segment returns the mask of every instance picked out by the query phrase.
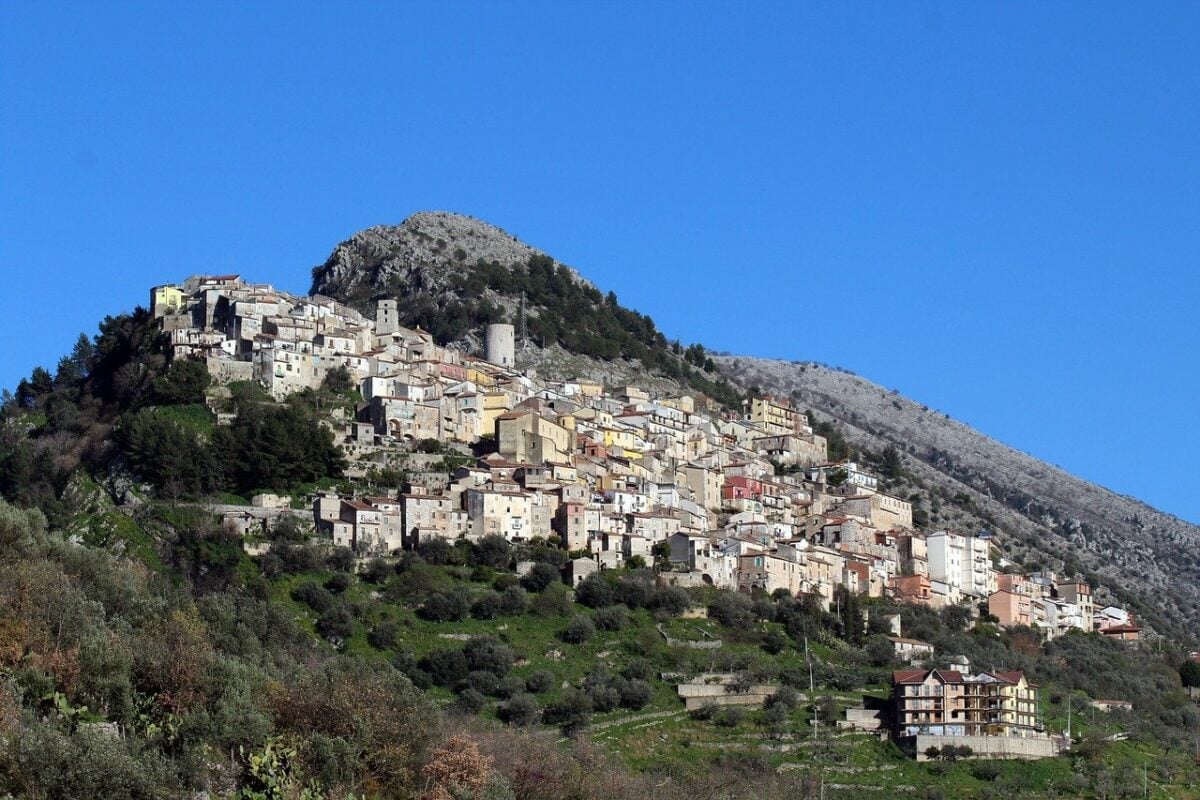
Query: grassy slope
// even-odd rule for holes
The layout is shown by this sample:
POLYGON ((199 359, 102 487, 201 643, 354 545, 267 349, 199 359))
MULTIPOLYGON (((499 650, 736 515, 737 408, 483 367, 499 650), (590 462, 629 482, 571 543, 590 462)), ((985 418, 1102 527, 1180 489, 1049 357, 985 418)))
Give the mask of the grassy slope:
MULTIPOLYGON (((957 797, 992 797, 999 790, 1009 797, 1076 796, 1076 769, 1109 770, 1115 787, 1141 781, 1143 765, 1149 768, 1150 797, 1200 798, 1200 770, 1178 757, 1166 764, 1155 745, 1126 742, 1111 743, 1100 758, 1083 766, 1070 756, 1033 762, 918 764, 903 756, 893 744, 868 735, 812 729, 813 706, 805 703, 791 713, 784 727, 769 731, 757 710, 731 728, 689 717, 669 681, 653 680, 653 699, 645 709, 593 715, 591 737, 595 743, 621 756, 631 767, 670 775, 707 768, 734 755, 776 770, 797 770, 825 782, 828 797, 904 795, 957 797)), ((493 634, 513 646, 519 660, 511 673, 524 677, 541 668, 553 672, 556 686, 537 698, 543 706, 557 698, 564 684, 578 685, 596 665, 618 671, 635 658, 646 658, 658 672, 691 672, 723 667, 727 659, 752 659, 762 667, 803 668, 803 651, 790 644, 780 655, 769 655, 755 644, 743 642, 712 620, 672 619, 663 628, 675 639, 721 638, 725 645, 718 652, 666 646, 649 611, 633 611, 627 628, 616 632, 600 631, 584 645, 569 645, 556 638, 571 616, 541 616, 534 612, 497 619, 438 623, 418 619, 412 609, 383 599, 380 588, 357 579, 343 597, 365 609, 344 649, 369 658, 390 659, 395 653, 377 651, 366 640, 369 624, 386 617, 400 621, 404 629, 394 651, 407 651, 419 658, 434 649, 459 647, 461 642, 449 637, 462 634, 493 634)), ((290 606, 311 631, 318 615, 290 597, 290 590, 305 580, 326 581, 329 572, 284 577, 273 584, 272 597, 290 606)), ((1105 735, 1122 730, 1118 720, 1101 714, 1079 713, 1086 699, 1077 697, 1072 728, 1081 735, 1096 732, 1105 735)), ((1053 731, 1065 725, 1066 705, 1054 686, 1046 686, 1042 693, 1043 712, 1053 731)), ((439 586, 460 584, 480 592, 489 584, 452 577, 453 568, 437 570, 439 586)), ((863 692, 830 692, 817 687, 818 696, 835 696, 840 708, 861 703, 863 692)), ((838 652, 816 644, 812 652, 822 660, 837 662, 838 652)), ((454 696, 447 689, 435 688, 430 692, 447 706, 454 696)), ((863 687, 875 697, 887 697, 886 686, 863 687)), ((498 701, 490 699, 483 715, 494 716, 498 701)), ((570 613, 592 614, 592 610, 576 605, 570 613)))

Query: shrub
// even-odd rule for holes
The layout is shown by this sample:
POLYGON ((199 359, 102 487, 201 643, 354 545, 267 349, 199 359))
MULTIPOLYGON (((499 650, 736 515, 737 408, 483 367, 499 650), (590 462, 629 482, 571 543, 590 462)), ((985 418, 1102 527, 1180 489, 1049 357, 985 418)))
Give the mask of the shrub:
POLYGON ((614 590, 609 581, 598 573, 594 573, 589 576, 576 587, 575 594, 576 602, 592 608, 601 608, 611 605, 614 601, 614 590))
POLYGON ((652 687, 644 680, 635 679, 627 681, 620 691, 620 702, 622 707, 633 710, 638 710, 649 704, 653 697, 652 687))
POLYGON ((714 715, 713 720, 715 724, 721 727, 726 727, 731 728, 739 726, 745 718, 746 712, 744 708, 740 706, 726 706, 714 715))
POLYGON ((523 588, 517 585, 514 585, 506 587, 501 594, 501 612, 505 615, 520 615, 527 611, 529 604, 527 593, 523 588))
POLYGON ((537 694, 545 692, 551 689, 555 684, 556 680, 554 674, 548 670, 536 670, 528 676, 526 680, 526 687, 528 691, 537 694))
POLYGON ((506 702, 500 705, 497 711, 497 715, 504 723, 524 727, 536 724, 541 719, 541 711, 536 700, 528 694, 516 694, 506 702))
POLYGON ((650 605, 658 614, 666 616, 678 616, 688 609, 690 605, 690 597, 683 588, 672 586, 657 588, 652 595, 650 605))
POLYGON ((469 672, 465 681, 465 685, 483 695, 495 695, 499 681, 497 677, 493 672, 485 670, 473 670, 469 672))
POLYGON ((378 585, 384 584, 394 574, 394 570, 388 562, 382 558, 376 558, 371 560, 365 569, 362 574, 363 579, 371 583, 378 585))
POLYGON ((511 648, 493 636, 478 636, 470 639, 463 648, 463 652, 468 668, 473 671, 482 670, 490 672, 498 678, 506 675, 514 662, 514 654, 511 648))
POLYGON ((543 714, 543 718, 545 722, 559 726, 565 736, 575 737, 586 728, 590 721, 592 707, 590 698, 580 690, 572 688, 564 691, 557 701, 547 706, 543 714))
POLYGON ((386 650, 394 647, 399 638, 400 626, 393 620, 384 620, 374 626, 368 635, 368 642, 377 649, 382 650, 386 650))
POLYGON ((628 663, 621 671, 621 675, 628 680, 641 680, 646 681, 651 679, 654 675, 654 671, 649 662, 644 659, 639 658, 635 658, 628 663))
POLYGON ((539 615, 547 617, 566 615, 571 612, 573 605, 569 595, 569 591, 566 586, 560 583, 556 583, 549 586, 542 592, 536 596, 533 602, 533 608, 539 615))
POLYGON ((352 583, 352 576, 345 572, 337 572, 328 579, 325 584, 325 588, 334 594, 341 594, 345 592, 352 583))
POLYGON ((507 699, 526 693, 526 680, 518 676, 510 674, 499 680, 493 693, 496 697, 507 699))
POLYGON ((451 591, 449 592, 436 592, 429 596, 418 610, 418 615, 427 620, 437 622, 460 621, 467 615, 468 607, 468 599, 463 591, 451 591))
POLYGON ((626 575, 619 579, 614 589, 614 602, 622 603, 632 609, 649 606, 654 590, 653 584, 648 578, 638 575, 626 575))
POLYGON ((591 638, 595 632, 595 626, 587 616, 581 615, 574 617, 564 630, 560 633, 559 637, 565 642, 572 644, 582 644, 591 638))
POLYGON ((599 609, 594 616, 594 623, 597 629, 608 631, 619 631, 628 623, 629 617, 627 609, 623 606, 616 605, 599 609))
POLYGON ((304 603, 321 615, 334 606, 334 599, 331 593, 313 581, 306 581, 293 588, 290 596, 295 600, 304 603))
POLYGON ((726 627, 743 629, 749 627, 754 622, 753 607, 751 600, 746 596, 726 591, 720 591, 708 606, 709 617, 715 619, 721 624, 726 627))
POLYGON ((452 706, 453 709, 461 714, 473 716, 479 714, 486 704, 486 699, 481 693, 474 689, 468 687, 459 693, 452 706))
POLYGON ((344 606, 338 605, 325 612, 318 620, 316 624, 316 629, 324 638, 332 640, 338 639, 345 640, 354 634, 354 620, 349 610, 344 606))
POLYGON ((450 560, 451 544, 442 538, 434 536, 421 539, 416 547, 416 551, 427 563, 435 565, 446 565, 450 560))
POLYGON ((522 577, 521 583, 527 591, 539 593, 559 580, 559 570, 551 564, 544 562, 537 562, 532 568, 528 574, 522 577))
POLYGON ((392 661, 393 667, 406 676, 416 688, 427 691, 433 684, 433 680, 429 673, 419 667, 417 661, 410 652, 403 652, 396 655, 392 661))
POLYGON ((474 564, 489 567, 493 569, 507 569, 511 562, 511 544, 501 536, 491 535, 483 538, 471 546, 471 560, 474 564))
POLYGON ((503 613, 504 604, 500 594, 491 590, 484 590, 474 601, 471 606, 471 614, 475 619, 486 620, 494 619, 503 613))
POLYGON ((691 718, 698 721, 704 721, 712 719, 717 714, 718 708, 714 703, 707 703, 688 712, 691 718))
POLYGON ((347 547, 335 547, 326 559, 326 564, 330 569, 343 572, 350 572, 354 567, 354 563, 355 559, 353 551, 347 547))
POLYGON ((461 649, 440 649, 431 651, 423 657, 419 663, 421 669, 428 673, 435 684, 442 686, 452 686, 466 678, 469 669, 466 657, 461 649))
POLYGON ((781 686, 774 694, 767 698, 765 705, 769 707, 774 706, 780 706, 789 711, 798 707, 801 700, 801 696, 799 692, 790 686, 781 686))
POLYGON ((763 637, 761 645, 762 649, 769 654, 776 655, 782 652, 786 647, 788 643, 788 637, 777 629, 770 629, 763 637))

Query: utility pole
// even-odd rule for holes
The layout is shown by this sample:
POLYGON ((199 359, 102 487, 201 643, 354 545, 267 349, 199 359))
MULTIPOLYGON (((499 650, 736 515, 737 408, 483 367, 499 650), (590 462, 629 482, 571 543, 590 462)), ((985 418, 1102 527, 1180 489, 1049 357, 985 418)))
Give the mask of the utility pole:
POLYGON ((1068 713, 1066 735, 1068 742, 1068 747, 1071 739, 1071 734, 1072 708, 1071 704, 1072 698, 1071 694, 1068 694, 1068 713))
POLYGON ((809 699, 816 704, 816 689, 812 683, 812 662, 809 657, 809 637, 804 637, 804 663, 808 664, 809 668, 809 699))

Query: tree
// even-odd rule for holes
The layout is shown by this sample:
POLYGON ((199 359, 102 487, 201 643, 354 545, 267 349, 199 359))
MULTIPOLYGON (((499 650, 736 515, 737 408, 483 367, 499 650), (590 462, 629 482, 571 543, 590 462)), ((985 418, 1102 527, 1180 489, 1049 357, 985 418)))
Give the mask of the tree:
POLYGON ((345 393, 354 389, 352 377, 348 369, 345 365, 340 365, 327 372, 322 382, 322 388, 334 393, 339 394, 345 393))
POLYGON ((582 644, 592 637, 595 633, 595 627, 591 620, 585 615, 578 615, 572 619, 568 625, 560 634, 560 638, 565 642, 572 644, 582 644))
POLYGON ((559 571, 553 565, 543 562, 535 563, 529 573, 522 578, 521 584, 527 591, 538 593, 542 591, 559 580, 559 571))
POLYGON ((1180 668, 1180 676, 1184 687, 1200 687, 1200 662, 1189 660, 1180 668))
POLYGON ((604 576, 599 573, 593 573, 583 580, 576 588, 575 598, 577 603, 593 608, 600 608, 611 605, 614 601, 614 592, 612 586, 604 576))
POLYGON ((545 710, 543 716, 544 721, 550 724, 559 725, 564 735, 573 738, 583 731, 589 723, 592 710, 592 703, 588 695, 576 688, 569 688, 562 693, 558 700, 548 706, 545 710))
POLYGON ((884 450, 881 455, 880 466, 880 472, 883 477, 891 479, 895 479, 901 476, 902 472, 902 459, 899 451, 894 445, 889 444, 884 450))
POLYGON ((515 726, 525 727, 536 724, 541 719, 541 711, 536 700, 528 694, 521 693, 513 696, 507 702, 500 705, 497 710, 497 715, 502 721, 515 726))
POLYGON ((187 359, 176 359, 171 364, 165 375, 154 382, 154 400, 162 404, 196 404, 205 402, 205 394, 212 380, 206 366, 203 362, 187 359))

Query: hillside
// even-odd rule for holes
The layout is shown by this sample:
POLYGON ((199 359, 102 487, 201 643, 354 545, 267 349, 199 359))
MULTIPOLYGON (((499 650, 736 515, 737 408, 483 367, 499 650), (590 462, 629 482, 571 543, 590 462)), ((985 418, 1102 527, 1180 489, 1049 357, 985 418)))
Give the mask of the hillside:
POLYGON ((563 373, 563 360, 569 360, 570 377, 616 382, 655 375, 660 386, 683 385, 736 408, 740 396, 715 373, 715 363, 698 344, 687 347, 668 341, 650 317, 622 306, 613 292, 605 294, 572 269, 496 227, 470 217, 442 212, 423 212, 412 215, 398 226, 377 226, 361 231, 337 246, 326 261, 313 269, 312 294, 332 297, 372 316, 377 298, 398 298, 401 325, 429 330, 437 342, 475 353, 481 351, 483 327, 495 321, 515 324, 519 339, 518 365, 551 377, 563 373))
POLYGON ((1142 617, 1165 634, 1193 641, 1200 626, 1200 528, 1157 510, 1133 498, 1119 495, 1007 446, 963 424, 850 373, 818 365, 734 356, 717 357, 723 372, 746 385, 792 397, 799 404, 836 423, 852 444, 877 454, 891 444, 904 454, 903 464, 913 479, 901 484, 922 494, 927 507, 940 496, 942 518, 930 522, 965 527, 971 523, 997 531, 1010 557, 1035 563, 1049 555, 1044 567, 1099 576, 1098 583, 1119 594, 1142 617))
POLYGON ((338 245, 324 263, 313 270, 312 293, 331 296, 371 314, 376 297, 399 297, 403 324, 424 326, 441 342, 478 352, 483 325, 493 321, 524 322, 528 334, 517 365, 547 378, 583 377, 614 385, 631 380, 662 391, 686 387, 712 395, 733 409, 752 386, 787 395, 841 428, 852 444, 876 456, 891 444, 904 454, 911 481, 897 480, 892 491, 921 494, 932 524, 966 530, 990 528, 1016 547, 1009 554, 1022 562, 1098 577, 1097 582, 1159 631, 1190 642, 1200 628, 1200 598, 1192 588, 1200 581, 1200 528, 1088 483, 854 375, 816 365, 735 356, 715 357, 698 344, 686 348, 666 340, 649 316, 624 308, 574 270, 495 226, 463 215, 422 211, 397 226, 372 226, 338 245))

